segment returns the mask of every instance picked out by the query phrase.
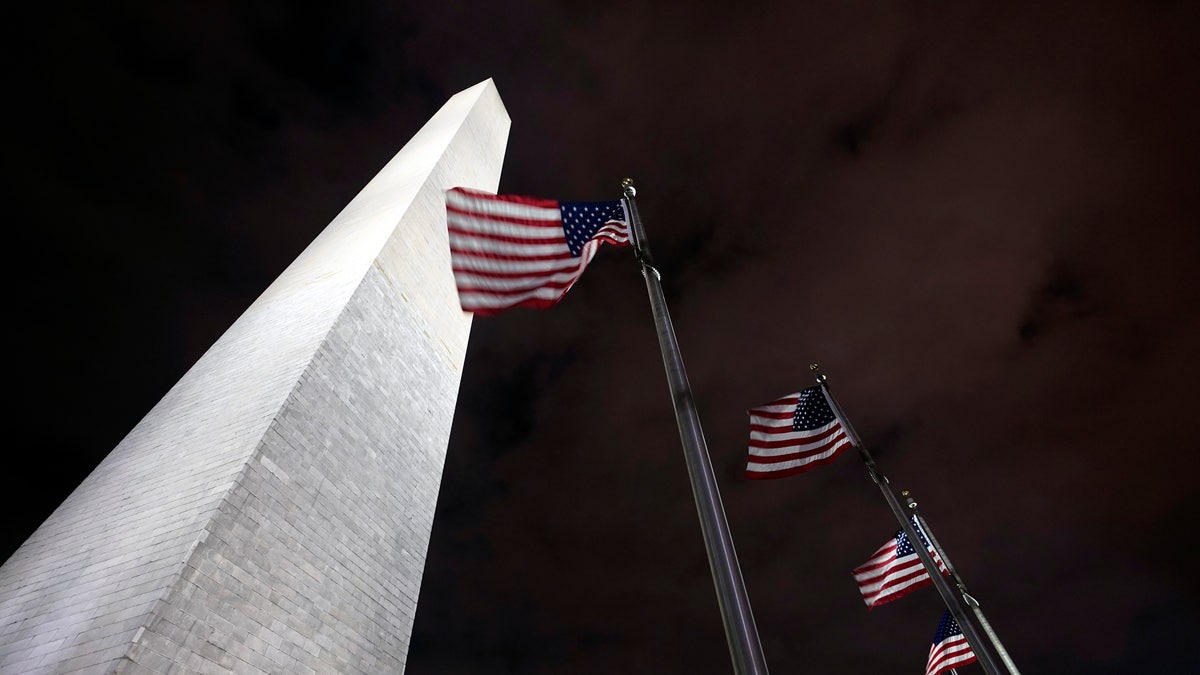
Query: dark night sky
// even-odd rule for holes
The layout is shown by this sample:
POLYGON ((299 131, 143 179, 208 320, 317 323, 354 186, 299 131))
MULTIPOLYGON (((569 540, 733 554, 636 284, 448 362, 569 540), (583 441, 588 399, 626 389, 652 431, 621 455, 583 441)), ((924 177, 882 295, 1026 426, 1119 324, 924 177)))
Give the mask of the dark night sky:
MULTIPOLYGON (((911 490, 1023 673, 1180 673, 1194 667, 1200 625, 1195 382, 1200 373, 1199 12, 1188 2, 916 2, 532 2, 347 2, 312 11, 289 3, 57 3, 15 15, 7 88, 10 215, 15 383, 3 550, 5 559, 451 94, 492 76, 514 121, 500 191, 563 199, 617 198, 621 177, 634 176, 772 673, 920 673, 941 608, 932 588, 868 613, 849 575, 896 527, 883 501, 853 453, 805 475, 764 483, 743 480, 748 408, 809 385, 808 362, 821 362, 850 417, 898 488, 911 490)), ((730 665, 642 280, 629 251, 607 248, 558 307, 475 320, 410 656, 409 673, 725 673, 730 665)))

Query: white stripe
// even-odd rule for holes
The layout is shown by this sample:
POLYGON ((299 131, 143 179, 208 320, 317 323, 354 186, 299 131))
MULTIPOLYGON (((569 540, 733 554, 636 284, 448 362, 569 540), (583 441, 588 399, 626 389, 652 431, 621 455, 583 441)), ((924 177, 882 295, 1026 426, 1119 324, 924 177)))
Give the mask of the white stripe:
POLYGON ((866 588, 861 589, 867 604, 875 605, 879 601, 893 595, 901 594, 907 589, 911 587, 921 585, 930 579, 927 573, 923 573, 900 584, 894 585, 885 589, 879 588, 868 589, 866 588))
POLYGON ((887 563, 895 561, 895 556, 896 548, 894 544, 881 549, 877 552, 868 560, 858 567, 854 573, 856 579, 860 578, 864 579, 881 574, 886 573, 887 567, 887 563))
POLYGON ((956 656, 954 658, 944 659, 937 665, 943 668, 947 668, 962 664, 971 662, 975 657, 974 652, 968 652, 968 653, 956 656))
POLYGON ((964 658, 968 658, 974 655, 969 644, 963 635, 959 634, 945 638, 940 644, 936 645, 931 648, 931 655, 938 660, 944 662, 952 658, 954 658, 960 661, 964 658))
POLYGON ((629 243, 629 229, 627 224, 623 223, 615 223, 611 221, 599 229, 593 238, 603 235, 607 235, 611 238, 622 243, 629 243))
POLYGON ((557 221, 548 226, 537 226, 521 223, 512 223, 488 220, 472 216, 468 216, 451 212, 447 214, 447 222, 453 232, 456 227, 460 234, 466 236, 481 235, 489 235, 513 238, 522 240, 537 239, 562 239, 565 243, 565 237, 561 224, 557 221))
POLYGON ((792 399, 790 403, 786 403, 775 405, 769 404, 753 408, 749 411, 752 416, 756 413, 794 413, 796 407, 798 403, 798 397, 799 393, 795 393, 777 400, 792 399))
POLYGON ((928 577, 918 560, 916 565, 906 565, 902 567, 895 567, 887 569, 883 575, 866 574, 855 578, 859 581, 860 589, 864 595, 878 593, 887 583, 915 573, 917 575, 903 584, 891 587, 889 591, 905 588, 928 577), (869 584, 866 579, 874 579, 869 584))
POLYGON ((815 461, 829 457, 836 451, 836 447, 827 452, 804 458, 775 463, 767 463, 755 462, 752 458, 748 463, 747 472, 756 473, 772 473, 809 464, 815 461))
POLYGON ((452 252, 455 250, 488 253, 522 258, 552 255, 570 256, 569 250, 565 243, 543 244, 513 243, 504 242, 450 232, 449 239, 452 252))
MULTIPOLYGON (((766 426, 785 428, 791 428, 794 422, 794 417, 790 414, 786 417, 779 417, 779 418, 751 415, 751 424, 766 426)), ((830 425, 826 425, 826 429, 830 425)))
MULTIPOLYGON (((568 291, 581 276, 586 266, 594 257, 599 247, 599 242, 591 241, 584 245, 579 258, 574 260, 580 261, 579 267, 574 277, 567 286, 561 289, 549 288, 540 285, 526 293, 508 296, 499 296, 488 293, 486 289, 495 286, 483 285, 483 289, 476 291, 460 292, 460 302, 463 307, 469 309, 501 309, 511 307, 531 299, 556 300, 568 291)), ((500 280, 488 279, 489 284, 500 280)))
POLYGON ((552 272, 575 268, 581 258, 565 257, 561 259, 541 260, 519 260, 490 258, 461 255, 453 257, 453 263, 455 267, 463 270, 485 274, 489 272, 510 273, 525 273, 532 274, 552 272))
MULTIPOLYGON (((769 427, 770 431, 751 430, 751 439, 768 441, 791 440, 803 440, 824 434, 839 425, 836 420, 813 430, 792 431, 792 420, 765 420, 757 425, 769 427)), ((828 436, 825 440, 830 440, 838 435, 836 433, 828 436)))
POLYGON ((526 224, 495 221, 451 212, 447 212, 447 224, 466 231, 458 233, 464 236, 476 234, 488 234, 519 239, 540 239, 561 238, 565 243, 565 238, 561 227, 556 220, 554 227, 531 226, 526 224))
POLYGON ((931 649, 926 673, 929 675, 953 666, 971 661, 975 656, 964 636, 958 635, 948 638, 939 645, 934 645, 931 649))
POLYGON ((543 276, 519 278, 499 278, 456 271, 454 274, 458 287, 471 287, 499 291, 504 291, 536 287, 558 282, 567 282, 579 277, 583 270, 583 265, 581 264, 574 269, 569 269, 547 276, 543 276))
POLYGON ((909 564, 901 568, 895 567, 887 569, 885 575, 873 583, 865 583, 861 580, 872 578, 871 574, 854 575, 867 604, 875 604, 878 600, 900 593, 906 589, 930 580, 930 576, 924 569, 918 559, 917 564, 909 564), (922 570, 918 574, 901 583, 883 588, 890 582, 913 573, 917 569, 922 570))
POLYGON ((514 306, 527 300, 534 299, 553 300, 558 298, 566 290, 553 289, 540 287, 527 293, 510 296, 500 296, 489 294, 485 292, 466 292, 460 293, 460 301, 463 307, 469 310, 477 308, 497 309, 514 306))
MULTIPOLYGON (((791 445, 778 448, 769 448, 749 447, 750 458, 760 457, 758 458, 776 457, 814 450, 823 446, 840 437, 836 435, 829 439, 824 439, 820 441, 811 443, 791 445)), ((842 447, 849 444, 849 439, 843 435, 827 451, 813 456, 813 458, 826 457, 832 454, 842 447)))
POLYGON ((569 257, 547 260, 521 260, 486 258, 460 255, 455 257, 452 251, 453 266, 465 273, 476 273, 480 276, 492 277, 488 272, 509 273, 525 273, 531 276, 557 273, 570 270, 580 270, 588 264, 595 255, 596 246, 586 245, 578 258, 569 257))
POLYGON ((861 572, 855 573, 855 578, 865 583, 869 580, 874 579, 885 579, 889 576, 894 575, 898 569, 901 574, 906 573, 912 569, 921 568, 921 561, 915 556, 907 556, 899 561, 893 561, 889 564, 877 567, 875 569, 865 570, 862 568, 874 565, 865 564, 858 568, 861 572))
MULTIPOLYGON (((895 557, 896 546, 893 544, 882 549, 875 553, 872 557, 856 569, 861 569, 869 567, 879 567, 875 570, 868 570, 861 573, 863 575, 878 574, 880 569, 883 569, 883 564, 895 557)), ((859 578, 860 573, 856 572, 854 578, 859 578)))

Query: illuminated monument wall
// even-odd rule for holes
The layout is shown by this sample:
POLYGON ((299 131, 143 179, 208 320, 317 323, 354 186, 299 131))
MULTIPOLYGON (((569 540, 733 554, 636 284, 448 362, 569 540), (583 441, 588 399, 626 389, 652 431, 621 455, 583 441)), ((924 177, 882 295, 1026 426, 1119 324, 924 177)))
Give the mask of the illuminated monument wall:
POLYGON ((510 121, 490 79, 453 97, 254 303, 0 569, 0 673, 212 673, 396 673, 404 668, 470 325, 459 307, 449 261, 443 192, 454 185, 497 190, 510 121))

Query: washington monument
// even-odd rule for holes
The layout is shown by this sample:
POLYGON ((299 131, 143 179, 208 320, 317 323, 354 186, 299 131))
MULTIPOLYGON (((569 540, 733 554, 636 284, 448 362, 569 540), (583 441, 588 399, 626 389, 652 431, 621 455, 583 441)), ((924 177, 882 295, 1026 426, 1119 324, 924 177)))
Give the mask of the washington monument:
POLYGON ((0 673, 398 673, 404 669, 471 321, 460 307, 450 266, 443 191, 456 186, 496 191, 511 121, 490 79, 452 97, 142 419, 0 570, 0 673))

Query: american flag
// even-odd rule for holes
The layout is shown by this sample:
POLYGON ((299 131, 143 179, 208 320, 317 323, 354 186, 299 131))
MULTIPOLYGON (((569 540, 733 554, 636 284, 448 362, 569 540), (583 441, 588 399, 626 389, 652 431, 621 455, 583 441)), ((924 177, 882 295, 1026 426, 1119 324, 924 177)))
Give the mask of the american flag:
POLYGON ((926 675, 937 675, 956 666, 968 664, 976 661, 976 657, 962 632, 960 627, 949 611, 947 610, 942 617, 935 634, 928 658, 927 664, 926 675))
POLYGON ((815 386, 748 411, 750 419, 749 459, 745 475, 751 479, 763 479, 778 478, 803 472, 815 466, 831 462, 847 447, 852 445, 820 386, 815 386))
POLYGON ((462 308, 480 315, 494 314, 516 306, 543 308, 555 305, 579 278, 601 244, 629 245, 629 224, 621 200, 598 202, 566 202, 510 195, 493 195, 465 188, 453 188, 445 194, 452 265, 462 308))
MULTIPOLYGON (((853 575, 868 607, 872 608, 898 599, 918 588, 931 584, 932 580, 926 571, 912 543, 903 530, 898 530, 892 538, 875 552, 863 565, 853 570, 853 575)), ((914 516, 913 525, 943 574, 949 573, 940 557, 929 545, 914 516)))

